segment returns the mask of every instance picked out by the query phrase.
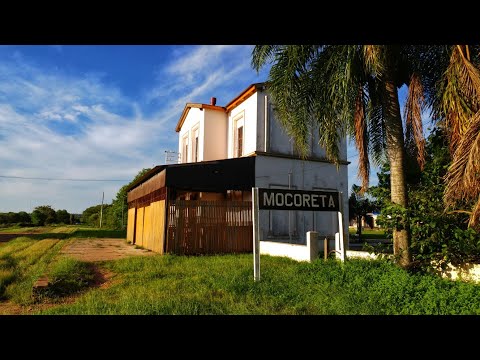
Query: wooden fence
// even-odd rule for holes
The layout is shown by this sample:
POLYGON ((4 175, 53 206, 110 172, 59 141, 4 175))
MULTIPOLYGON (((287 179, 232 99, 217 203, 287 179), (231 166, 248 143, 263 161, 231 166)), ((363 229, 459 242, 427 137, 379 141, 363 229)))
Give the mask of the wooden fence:
POLYGON ((177 200, 169 205, 168 231, 167 235, 166 252, 189 255, 198 254, 232 253, 253 252, 252 217, 252 203, 243 201, 210 201, 188 200, 177 200))

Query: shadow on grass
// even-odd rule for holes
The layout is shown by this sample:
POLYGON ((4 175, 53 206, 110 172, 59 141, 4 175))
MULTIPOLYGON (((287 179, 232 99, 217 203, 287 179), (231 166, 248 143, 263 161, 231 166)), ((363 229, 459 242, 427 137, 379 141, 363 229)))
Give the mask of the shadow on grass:
POLYGON ((70 233, 53 233, 31 234, 26 234, 21 236, 23 236, 38 240, 49 239, 57 239, 80 238, 126 238, 126 230, 77 230, 70 233))

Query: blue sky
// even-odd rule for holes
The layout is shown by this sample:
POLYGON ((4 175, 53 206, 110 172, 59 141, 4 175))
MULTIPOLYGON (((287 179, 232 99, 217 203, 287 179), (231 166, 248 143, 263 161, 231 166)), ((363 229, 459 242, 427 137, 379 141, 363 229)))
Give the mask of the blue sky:
MULTIPOLYGON (((266 80, 268 68, 258 74, 250 66, 252 45, 137 46, 98 45, 92 46, 62 45, 38 46, 0 46, 0 176, 8 176, 65 179, 104 179, 125 181, 49 181, 0 177, 0 212, 15 211, 31 211, 38 205, 50 205, 56 209, 65 209, 72 213, 80 213, 86 208, 100 203, 104 191, 106 203, 110 203, 120 188, 131 180, 141 169, 165 163, 165 150, 177 150, 178 136, 174 129, 186 102, 209 103, 210 97, 216 96, 218 105, 225 105, 249 84, 266 80)), ((360 181, 356 177, 357 158, 353 147, 349 144, 349 186, 360 181)), ((371 184, 377 184, 376 172, 373 168, 371 184)))

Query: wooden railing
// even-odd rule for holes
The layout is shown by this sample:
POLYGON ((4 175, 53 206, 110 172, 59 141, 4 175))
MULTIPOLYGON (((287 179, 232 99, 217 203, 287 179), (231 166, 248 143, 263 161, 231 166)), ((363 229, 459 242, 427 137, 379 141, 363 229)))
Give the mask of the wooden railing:
POLYGON ((185 255, 253 252, 252 220, 252 202, 224 201, 177 200, 169 205, 168 230, 167 235, 166 252, 185 255))

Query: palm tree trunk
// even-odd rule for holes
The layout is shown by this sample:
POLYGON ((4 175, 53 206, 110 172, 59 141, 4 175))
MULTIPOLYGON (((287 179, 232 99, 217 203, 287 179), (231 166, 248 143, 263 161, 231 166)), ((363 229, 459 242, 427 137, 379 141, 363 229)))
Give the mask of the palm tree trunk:
MULTIPOLYGON (((405 152, 403 128, 398 97, 398 91, 392 76, 392 72, 387 68, 385 72, 385 85, 386 95, 385 99, 386 113, 385 122, 387 146, 387 151, 390 165, 391 191, 391 201, 404 207, 407 208, 408 204, 405 173, 405 152)), ((394 228, 393 235, 394 256, 398 257, 400 266, 406 267, 411 263, 412 259, 410 249, 410 230, 407 222, 404 229, 398 230, 394 228)))

